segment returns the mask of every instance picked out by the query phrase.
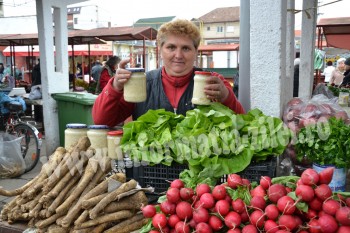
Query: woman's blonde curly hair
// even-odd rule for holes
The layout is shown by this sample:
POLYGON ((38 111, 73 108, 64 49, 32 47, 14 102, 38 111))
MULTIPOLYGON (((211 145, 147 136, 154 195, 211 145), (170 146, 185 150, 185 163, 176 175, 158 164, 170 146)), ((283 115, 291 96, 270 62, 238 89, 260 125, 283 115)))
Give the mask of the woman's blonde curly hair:
POLYGON ((172 35, 179 36, 186 36, 190 38, 193 42, 195 48, 198 49, 198 47, 200 43, 201 37, 199 29, 195 24, 188 20, 180 19, 176 19, 176 20, 163 24, 159 29, 157 35, 157 43, 161 48, 164 44, 167 38, 167 36, 172 35))

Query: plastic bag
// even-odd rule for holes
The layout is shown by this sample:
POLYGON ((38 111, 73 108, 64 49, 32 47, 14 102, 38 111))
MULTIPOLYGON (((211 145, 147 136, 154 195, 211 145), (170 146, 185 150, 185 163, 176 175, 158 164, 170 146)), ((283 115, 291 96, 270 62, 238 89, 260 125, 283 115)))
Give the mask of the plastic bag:
POLYGON ((41 99, 42 97, 41 89, 41 85, 34 85, 36 86, 32 86, 31 89, 30 93, 28 98, 32 100, 41 99))
POLYGON ((2 133, 1 135, 0 133, 0 177, 3 178, 10 178, 19 176, 23 174, 25 170, 26 167, 25 162, 22 156, 20 142, 21 144, 22 137, 18 137, 6 133, 2 133))
MULTIPOLYGON (((350 120, 348 115, 344 109, 338 105, 337 101, 339 101, 337 97, 329 99, 328 97, 322 94, 314 95, 311 100, 304 100, 300 98, 294 98, 289 101, 286 106, 284 110, 283 119, 284 123, 297 135, 300 129, 310 124, 315 124, 320 121, 323 122, 327 121, 331 117, 335 117, 339 119, 343 119, 346 123, 350 124, 350 120)), ((300 175, 306 169, 312 167, 312 162, 305 158, 301 161, 296 160, 296 152, 294 149, 293 145, 289 145, 285 152, 292 162, 293 169, 296 175, 300 175)))

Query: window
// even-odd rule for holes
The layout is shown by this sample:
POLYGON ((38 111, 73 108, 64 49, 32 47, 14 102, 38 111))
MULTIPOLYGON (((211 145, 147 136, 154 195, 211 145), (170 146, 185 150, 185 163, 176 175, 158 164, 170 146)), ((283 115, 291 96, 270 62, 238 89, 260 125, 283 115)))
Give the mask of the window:
POLYGON ((223 32, 223 27, 222 26, 218 26, 217 28, 217 32, 223 32))
POLYGON ((74 18, 74 24, 78 24, 78 18, 74 18))
POLYGON ((234 26, 227 26, 226 30, 228 31, 226 32, 234 32, 234 26))
POLYGON ((210 31, 210 27, 208 25, 207 30, 208 31, 210 31))

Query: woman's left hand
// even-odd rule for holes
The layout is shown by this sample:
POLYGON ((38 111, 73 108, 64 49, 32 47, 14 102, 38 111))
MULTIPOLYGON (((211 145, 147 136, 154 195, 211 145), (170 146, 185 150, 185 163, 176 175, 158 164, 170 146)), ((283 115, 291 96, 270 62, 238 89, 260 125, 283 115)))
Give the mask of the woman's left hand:
POLYGON ((229 94, 229 91, 222 80, 214 74, 206 79, 206 85, 204 89, 204 92, 207 96, 207 98, 214 102, 219 102, 223 103, 227 98, 229 94))

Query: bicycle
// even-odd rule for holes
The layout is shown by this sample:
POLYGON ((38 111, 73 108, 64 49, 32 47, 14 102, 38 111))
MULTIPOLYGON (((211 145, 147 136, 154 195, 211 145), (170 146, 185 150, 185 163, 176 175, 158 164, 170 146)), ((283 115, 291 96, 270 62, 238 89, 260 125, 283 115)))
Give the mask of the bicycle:
POLYGON ((25 115, 24 113, 22 104, 18 102, 13 101, 11 102, 5 102, 4 107, 9 110, 9 113, 3 114, 0 111, 0 125, 2 126, 2 130, 8 133, 22 138, 20 145, 21 145, 21 152, 26 166, 25 173, 31 170, 35 167, 39 160, 40 156, 40 151, 42 143, 41 134, 36 127, 28 122, 22 120, 21 117, 25 115))

